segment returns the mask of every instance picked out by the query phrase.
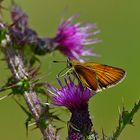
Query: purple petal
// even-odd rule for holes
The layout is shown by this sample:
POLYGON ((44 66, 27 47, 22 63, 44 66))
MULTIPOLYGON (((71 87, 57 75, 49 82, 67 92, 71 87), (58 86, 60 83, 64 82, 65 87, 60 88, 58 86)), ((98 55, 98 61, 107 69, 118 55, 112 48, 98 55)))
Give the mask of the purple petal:
POLYGON ((97 28, 95 24, 92 24, 79 22, 75 24, 74 25, 73 20, 78 16, 73 16, 66 21, 60 24, 58 28, 58 32, 57 32, 56 36, 53 41, 58 44, 57 49, 59 50, 65 55, 72 59, 76 59, 81 60, 81 56, 86 55, 92 55, 91 50, 90 53, 87 53, 87 50, 85 49, 84 48, 85 45, 89 45, 94 44, 98 42, 98 39, 94 38, 88 38, 97 34, 100 31, 96 31, 94 32, 91 30, 97 28))

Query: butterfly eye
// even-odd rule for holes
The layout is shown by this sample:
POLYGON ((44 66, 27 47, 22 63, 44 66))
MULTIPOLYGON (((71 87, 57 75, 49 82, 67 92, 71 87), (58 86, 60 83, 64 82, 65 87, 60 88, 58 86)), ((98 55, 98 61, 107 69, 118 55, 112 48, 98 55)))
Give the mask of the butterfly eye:
POLYGON ((72 63, 70 62, 68 62, 67 65, 70 69, 72 67, 72 63))
POLYGON ((73 66, 71 60, 70 62, 70 58, 68 58, 67 61, 67 67, 70 68, 73 66))

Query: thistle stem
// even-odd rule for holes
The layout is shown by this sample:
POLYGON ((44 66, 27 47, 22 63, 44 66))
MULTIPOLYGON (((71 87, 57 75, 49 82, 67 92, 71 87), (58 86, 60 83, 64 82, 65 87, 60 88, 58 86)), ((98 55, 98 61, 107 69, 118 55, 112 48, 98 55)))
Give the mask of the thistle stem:
MULTIPOLYGON (((26 102, 31 114, 34 119, 36 123, 38 128, 40 129, 44 139, 51 140, 56 140, 60 139, 56 136, 56 133, 52 125, 50 124, 48 124, 47 128, 43 128, 39 125, 38 124, 40 120, 40 117, 42 113, 43 107, 42 107, 39 99, 36 92, 33 89, 32 84, 30 84, 29 89, 29 90, 24 92, 23 96, 26 102)), ((11 46, 9 41, 5 44, 7 45, 2 45, 2 47, 6 60, 8 64, 8 66, 12 74, 14 79, 18 82, 21 80, 28 80, 29 76, 29 74, 26 70, 24 64, 24 60, 20 51, 16 50, 11 46)))

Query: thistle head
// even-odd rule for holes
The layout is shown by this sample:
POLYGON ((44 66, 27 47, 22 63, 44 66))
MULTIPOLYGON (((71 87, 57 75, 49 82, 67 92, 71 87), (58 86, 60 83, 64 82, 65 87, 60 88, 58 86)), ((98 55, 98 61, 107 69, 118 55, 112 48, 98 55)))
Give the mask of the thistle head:
POLYGON ((36 42, 37 37, 38 37, 36 32, 29 27, 28 22, 28 16, 20 7, 15 4, 13 4, 11 8, 11 17, 13 24, 12 24, 10 29, 9 30, 10 37, 12 41, 14 44, 24 46, 26 44, 31 44, 36 42))
POLYGON ((51 94, 51 97, 54 105, 59 106, 63 106, 69 109, 72 114, 70 119, 69 124, 70 124, 68 129, 69 133, 68 140, 72 140, 76 138, 78 140, 87 138, 92 132, 91 131, 93 125, 90 118, 88 110, 88 102, 90 98, 94 95, 91 90, 85 87, 85 89, 81 84, 75 85, 74 83, 71 79, 70 77, 69 80, 65 79, 65 83, 64 87, 59 79, 58 81, 61 87, 60 89, 54 88, 50 85, 48 85, 48 90, 51 94))
POLYGON ((59 106, 63 106, 69 109, 70 111, 83 109, 83 108, 87 106, 89 99, 94 95, 91 90, 85 87, 84 89, 80 83, 79 85, 75 85, 71 78, 68 79, 70 80, 65 79, 65 85, 62 85, 61 81, 59 79, 58 81, 61 87, 61 89, 54 88, 50 85, 48 85, 48 90, 51 91, 50 93, 54 92, 54 94, 52 94, 52 100, 54 105, 59 106))
POLYGON ((56 34, 56 36, 53 40, 57 45, 57 47, 55 47, 65 55, 72 59, 76 59, 81 60, 81 56, 91 56, 95 55, 92 51, 91 49, 84 49, 85 45, 89 45, 94 44, 100 41, 96 38, 90 38, 92 37, 98 33, 98 31, 94 31, 92 30, 97 28, 95 24, 92 24, 79 22, 75 24, 74 25, 73 20, 78 16, 72 16, 72 17, 65 21, 64 21, 59 25, 58 30, 56 34))

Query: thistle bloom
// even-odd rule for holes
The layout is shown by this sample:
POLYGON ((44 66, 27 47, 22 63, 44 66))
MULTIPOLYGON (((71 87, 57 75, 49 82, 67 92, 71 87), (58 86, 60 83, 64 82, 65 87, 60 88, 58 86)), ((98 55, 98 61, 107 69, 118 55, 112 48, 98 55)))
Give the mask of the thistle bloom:
POLYGON ((14 23, 17 22, 19 23, 15 24, 15 26, 19 28, 26 27, 28 26, 28 18, 27 14, 23 11, 22 10, 20 7, 15 4, 13 4, 11 8, 11 18, 14 23))
POLYGON ((31 45, 31 48, 35 54, 42 55, 46 54, 46 53, 51 51, 52 50, 50 49, 54 47, 52 46, 48 44, 51 44, 50 40, 43 37, 38 36, 37 32, 33 30, 29 27, 28 20, 28 15, 19 7, 15 4, 14 4, 11 9, 11 18, 13 22, 13 23, 9 31, 10 37, 13 43, 20 46, 29 45, 31 45), (50 46, 52 47, 48 47, 50 46))
POLYGON ((76 17, 77 16, 73 16, 66 21, 62 22, 58 28, 58 32, 57 32, 56 36, 53 41, 58 44, 57 49, 59 50, 65 55, 72 59, 76 59, 81 60, 80 57, 82 56, 86 56, 91 55, 91 56, 95 55, 92 51, 91 49, 85 49, 84 47, 85 45, 89 45, 97 43, 99 40, 95 38, 89 38, 94 35, 95 35, 100 31, 93 32, 92 29, 96 29, 96 25, 95 24, 91 24, 85 23, 85 24, 80 22, 76 24, 73 23, 73 21, 76 17))
POLYGON ((64 87, 60 81, 59 82, 61 89, 56 89, 54 88, 50 85, 48 85, 48 90, 52 95, 53 104, 57 106, 63 106, 69 109, 72 114, 71 116, 69 128, 69 132, 68 140, 80 140, 86 138, 92 133, 91 130, 92 126, 93 126, 89 116, 88 107, 88 102, 90 98, 94 95, 91 90, 90 90, 87 88, 83 88, 83 86, 81 84, 77 85, 74 84, 70 78, 69 77, 69 81, 65 79, 65 81, 66 85, 64 87), (51 92, 54 91, 55 93, 51 92))
POLYGON ((37 38, 37 33, 33 30, 30 28, 29 29, 28 21, 28 17, 26 13, 22 11, 22 9, 15 4, 14 4, 11 9, 11 18, 13 22, 13 24, 12 24, 10 29, 9 32, 12 42, 18 45, 32 44, 32 43, 36 42, 37 38))
POLYGON ((76 17, 75 15, 62 23, 60 25, 57 32, 55 37, 53 38, 43 38, 39 36, 38 36, 37 32, 33 30, 29 27, 27 14, 19 7, 15 4, 14 4, 11 9, 11 18, 13 22, 13 23, 9 31, 10 37, 13 43, 22 46, 30 44, 34 53, 39 55, 43 55, 56 49, 60 51, 65 55, 71 59, 73 59, 82 60, 80 56, 91 56, 95 55, 92 51, 91 49, 85 49, 84 46, 87 45, 95 44, 95 43, 99 42, 99 40, 95 38, 90 38, 98 33, 98 31, 93 32, 92 29, 96 29, 96 25, 94 24, 85 24, 80 22, 76 24, 73 23, 73 21, 76 17))

